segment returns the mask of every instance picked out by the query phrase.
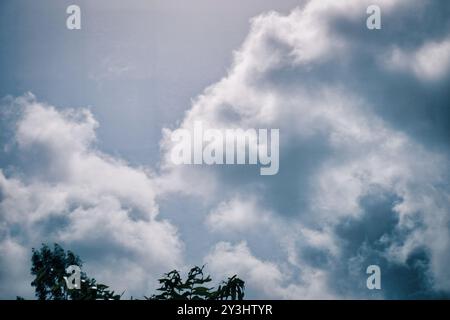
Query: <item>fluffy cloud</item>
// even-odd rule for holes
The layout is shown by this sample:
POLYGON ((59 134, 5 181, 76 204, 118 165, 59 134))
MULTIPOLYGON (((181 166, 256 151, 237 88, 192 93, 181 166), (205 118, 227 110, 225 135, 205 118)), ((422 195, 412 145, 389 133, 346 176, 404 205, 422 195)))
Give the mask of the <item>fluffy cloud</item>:
MULTIPOLYGON (((250 32, 242 46, 235 54, 234 63, 225 77, 209 87, 196 99, 179 127, 191 130, 195 121, 201 121, 206 128, 280 128, 280 172, 275 177, 259 177, 241 169, 172 166, 168 160, 165 164, 167 177, 199 176, 196 186, 203 198, 213 202, 218 192, 224 201, 206 218, 209 226, 216 226, 216 230, 248 227, 267 235, 274 249, 281 248, 285 251, 287 264, 283 271, 290 275, 293 295, 299 298, 313 296, 408 297, 427 296, 450 291, 446 266, 449 262, 449 168, 448 141, 440 148, 435 148, 436 141, 422 138, 429 134, 442 140, 449 127, 438 120, 418 116, 421 112, 434 113, 438 119, 449 115, 444 105, 449 101, 447 91, 440 88, 449 74, 447 49, 448 25, 444 18, 438 21, 445 28, 437 30, 427 25, 407 29, 401 22, 415 23, 413 10, 419 10, 421 19, 426 20, 445 3, 393 1, 380 2, 384 22, 382 31, 370 31, 365 28, 367 1, 313 1, 285 16, 272 12, 253 18, 250 32), (373 263, 382 265, 386 282, 398 281, 397 288, 393 285, 378 294, 365 289, 365 267, 373 263), (258 205, 266 209, 270 233, 258 220, 251 205, 235 201, 235 194, 245 194, 244 199, 260 198, 258 205), (427 106, 421 103, 433 93, 433 103, 427 106), (398 82, 409 86, 392 91, 398 82), (407 128, 402 119, 403 114, 411 120, 407 128), (303 278, 300 282, 295 279, 295 273, 301 273, 303 278), (402 52, 409 52, 405 58, 397 56, 402 52), (411 101, 411 89, 418 98, 411 101), (319 283, 320 290, 309 284, 319 283), (379 57, 392 57, 383 62, 379 57)), ((270 270, 272 287, 283 288, 283 272, 268 260, 263 262, 251 254, 247 245, 240 244, 235 247, 221 243, 206 260, 215 265, 214 258, 229 266, 227 270, 241 271, 251 279, 249 286, 256 285, 259 274, 251 274, 250 269, 270 270)), ((171 130, 167 129, 162 144, 165 155, 173 148, 169 138, 171 130)), ((269 292, 278 292, 278 297, 286 297, 281 289, 269 292)), ((253 237, 250 232, 245 238, 250 242, 253 237)))
POLYGON ((230 201, 220 203, 210 214, 207 219, 208 226, 213 230, 219 230, 223 232, 243 231, 247 232, 251 232, 251 229, 260 224, 266 224, 270 221, 269 213, 264 210, 264 208, 260 208, 256 199, 243 199, 239 197, 231 199, 230 201))
MULTIPOLYGON (((155 202, 155 186, 152 180, 152 173, 140 168, 132 168, 127 163, 103 154, 95 148, 95 129, 98 125, 88 109, 70 109, 59 111, 53 107, 38 102, 31 94, 13 101, 14 107, 21 110, 15 128, 14 145, 9 152, 16 153, 22 160, 18 161, 14 170, 8 174, 0 170, 0 188, 1 238, 2 262, 8 264, 19 289, 27 284, 30 290, 27 271, 20 280, 11 264, 21 257, 28 257, 18 265, 29 265, 30 248, 45 241, 61 243, 80 253, 87 263, 86 267, 101 281, 107 282, 116 290, 132 289, 127 293, 146 294, 156 285, 155 277, 168 269, 181 266, 182 260, 182 244, 178 237, 176 228, 167 221, 157 219, 158 208, 155 202)), ((2 295, 15 296, 16 292, 12 284, 2 295)), ((12 276, 6 272, 1 278, 12 276)))
POLYGON ((225 277, 235 273, 246 280, 246 285, 257 292, 256 295, 258 298, 275 299, 297 299, 301 297, 305 299, 324 298, 330 299, 334 297, 328 291, 325 279, 326 275, 323 271, 317 270, 311 270, 304 272, 308 274, 306 282, 301 281, 299 285, 291 283, 288 275, 275 263, 258 259, 251 253, 246 243, 243 242, 233 245, 227 242, 219 242, 205 259, 208 266, 214 273, 222 277, 225 277))
POLYGON ((413 52, 405 52, 398 48, 394 48, 385 59, 387 67, 393 69, 412 73, 417 77, 425 81, 434 81, 439 80, 448 75, 448 71, 450 67, 450 40, 446 39, 439 42, 430 42, 425 44, 413 52))
MULTIPOLYGON (((4 298, 15 298, 15 295, 25 296, 30 294, 30 284, 32 280, 31 276, 29 273, 29 258, 30 253, 28 248, 25 248, 15 241, 11 239, 2 239, 0 246, 0 254, 2 258, 0 261, 0 281, 2 285, 0 288, 0 295, 4 298)), ((2 222, 2 228, 1 232, 3 233, 6 226, 2 222)))

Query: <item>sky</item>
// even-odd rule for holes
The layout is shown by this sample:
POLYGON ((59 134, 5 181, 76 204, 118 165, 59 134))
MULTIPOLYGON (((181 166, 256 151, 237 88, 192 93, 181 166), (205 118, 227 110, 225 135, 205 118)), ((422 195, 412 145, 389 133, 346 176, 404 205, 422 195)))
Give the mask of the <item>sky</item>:
POLYGON ((0 7, 0 298, 33 297, 30 270, 31 248, 56 242, 82 256, 84 271, 127 297, 153 294, 161 274, 175 268, 185 273, 192 265, 203 265, 215 280, 236 274, 246 281, 246 297, 260 299, 404 299, 450 298, 450 185, 450 2, 442 0, 312 1, 235 0, 143 1, 47 1, 3 0, 0 7), (262 176, 254 165, 174 165, 169 158, 174 146, 171 136, 178 129, 190 130, 199 120, 208 128, 278 128, 280 133, 280 166, 277 175, 262 176), (81 9, 81 30, 66 29, 66 7, 76 3, 81 9), (377 4, 381 11, 381 30, 371 30, 366 27, 368 5, 377 4), (381 290, 368 290, 366 267, 377 264, 381 271, 381 290))

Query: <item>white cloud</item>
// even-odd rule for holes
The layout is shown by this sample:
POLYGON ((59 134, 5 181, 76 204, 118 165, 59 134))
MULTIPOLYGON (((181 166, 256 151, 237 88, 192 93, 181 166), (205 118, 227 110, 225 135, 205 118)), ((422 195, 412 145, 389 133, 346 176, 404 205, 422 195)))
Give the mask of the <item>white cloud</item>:
POLYGON ((448 75, 450 68, 450 39, 445 39, 441 41, 431 41, 427 42, 414 51, 406 51, 396 47, 387 55, 382 63, 392 70, 398 70, 412 73, 419 79, 425 81, 434 81, 439 80, 448 75))
MULTIPOLYGON (((275 13, 265 14, 253 19, 250 32, 243 45, 235 54, 234 62, 226 77, 209 87, 196 99, 179 127, 191 130, 195 121, 202 121, 204 127, 219 128, 280 128, 281 155, 295 155, 280 161, 280 172, 294 189, 298 180, 306 186, 291 194, 306 200, 303 206, 295 207, 296 198, 287 199, 296 211, 290 223, 306 230, 319 230, 330 233, 322 238, 330 242, 340 243, 333 230, 342 219, 359 217, 365 212, 360 200, 375 190, 395 194, 400 200, 391 210, 400 217, 397 232, 408 235, 404 242, 391 245, 392 252, 403 252, 403 256, 393 254, 390 259, 405 262, 407 256, 417 248, 424 247, 429 250, 431 257, 430 273, 440 288, 450 290, 445 269, 449 244, 448 212, 449 194, 445 186, 448 179, 449 160, 447 155, 436 150, 431 151, 384 120, 370 100, 341 80, 333 81, 324 74, 322 81, 313 82, 321 67, 342 64, 349 78, 355 70, 347 70, 352 59, 360 54, 369 54, 367 48, 353 44, 354 38, 336 30, 336 21, 364 21, 367 3, 363 1, 310 1, 301 9, 295 9, 287 17, 275 13), (425 227, 413 232, 407 222, 418 215, 425 227), (297 162, 311 157, 311 169, 303 171, 297 162), (321 157, 309 154, 311 145, 317 145, 321 157)), ((171 167, 170 162, 165 162, 165 168, 179 177, 193 172, 203 178, 197 179, 196 187, 204 199, 212 199, 216 190, 208 187, 222 184, 220 191, 223 196, 229 190, 248 192, 248 185, 243 187, 241 177, 222 179, 219 168, 171 167), (208 185, 202 185, 202 181, 208 181, 208 185)), ((428 79, 438 80, 448 74, 445 42, 426 45, 413 55, 414 72, 428 79), (435 61, 427 61, 429 55, 436 57, 435 61)), ((245 215, 241 204, 228 203, 220 205, 207 219, 208 225, 226 228, 240 227, 256 217, 251 207, 245 208, 245 215)), ((285 191, 284 180, 254 178, 254 194, 263 199, 270 197, 273 206, 286 199, 273 195, 285 191)), ((222 253, 231 259, 249 261, 249 265, 260 265, 243 244, 235 248, 221 245, 214 256, 217 260, 222 253)), ((284 235, 285 228, 279 228, 276 238, 286 245, 286 237, 293 237, 288 252, 290 263, 295 261, 304 266, 298 254, 303 249, 296 239, 302 239, 293 232, 284 235)), ((410 3, 403 1, 380 2, 383 14, 390 13, 410 3)), ((170 154, 171 143, 168 138, 171 131, 167 130, 162 143, 164 155, 170 154)), ((311 268, 304 272, 314 279, 317 273, 328 272, 318 268, 311 268)), ((377 62, 378 53, 389 47, 380 42, 380 47, 369 57, 377 62)), ((330 251, 338 255, 339 250, 331 245, 330 251)), ((306 289, 300 293, 310 297, 310 292, 306 289)), ((274 269, 273 264, 262 264, 269 269, 274 269)), ((280 280, 275 271, 273 283, 280 280)), ((419 10, 425 7, 414 2, 419 10)), ((273 213, 282 217, 283 211, 273 213)), ((268 224, 279 224, 271 219, 268 224)), ((258 276, 246 273, 250 278, 258 276)), ((329 293, 323 288, 323 296, 329 293)), ((386 78, 391 75, 381 72, 386 78)))
POLYGON ((318 270, 310 270, 306 279, 299 283, 293 283, 290 279, 292 275, 287 272, 274 263, 269 261, 260 260, 251 253, 246 243, 243 242, 233 245, 227 242, 219 242, 213 249, 205 259, 208 267, 214 274, 221 278, 235 274, 246 281, 246 287, 260 294, 260 298, 279 299, 300 299, 329 298, 334 297, 328 291, 326 287, 326 274, 318 270))
MULTIPOLYGON (((96 122, 88 109, 72 109, 61 111, 37 102, 33 96, 19 99, 24 112, 17 124, 16 137, 19 156, 27 156, 27 175, 15 174, 8 176, 0 170, 0 183, 1 197, 0 208, 2 228, 2 248, 26 248, 28 257, 32 246, 39 246, 42 241, 63 243, 68 249, 73 246, 95 250, 96 255, 86 258, 87 266, 100 281, 107 281, 116 290, 128 289, 134 294, 146 294, 156 285, 155 278, 168 269, 182 266, 182 244, 178 237, 176 228, 167 221, 157 219, 158 208, 155 202, 156 189, 150 173, 142 168, 133 168, 126 163, 97 151, 94 146, 96 122), (13 228, 19 230, 17 235, 12 233, 13 228)), ((2 260, 15 259, 20 256, 13 250, 5 250, 2 260)), ((23 280, 17 282, 20 288, 28 279, 25 274, 23 280)), ((14 289, 10 288, 10 294, 14 294, 14 289)))
POLYGON ((31 275, 29 275, 29 266, 28 261, 30 261, 30 250, 27 248, 9 238, 4 238, 0 243, 0 281, 2 285, 0 287, 0 296, 3 297, 15 298, 15 296, 25 296, 29 294, 30 288, 30 284, 32 280, 31 275))
POLYGON ((270 214, 267 210, 258 206, 257 199, 251 198, 235 197, 228 201, 222 202, 210 213, 207 219, 207 224, 212 230, 216 230, 224 232, 242 231, 250 232, 259 226, 268 223, 270 220, 269 216, 270 214))

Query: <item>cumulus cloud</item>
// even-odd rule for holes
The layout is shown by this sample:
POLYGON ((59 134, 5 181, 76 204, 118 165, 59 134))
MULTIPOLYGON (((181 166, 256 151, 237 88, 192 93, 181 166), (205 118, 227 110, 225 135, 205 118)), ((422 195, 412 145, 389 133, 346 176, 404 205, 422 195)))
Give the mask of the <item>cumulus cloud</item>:
MULTIPOLYGON (((448 187, 449 157, 446 147, 434 149, 434 141, 422 139, 425 134, 444 135, 449 129, 444 123, 438 130, 433 118, 411 117, 414 113, 433 112, 442 117, 448 116, 445 105, 448 101, 447 91, 440 88, 449 74, 446 38, 450 32, 445 19, 438 22, 445 28, 439 30, 426 26, 407 29, 400 21, 412 22, 415 9, 424 21, 445 3, 393 1, 379 3, 385 20, 381 31, 368 31, 365 27, 365 10, 370 3, 366 1, 312 1, 284 16, 273 12, 254 17, 248 37, 235 55, 233 64, 225 77, 209 87, 196 99, 179 126, 190 131, 196 121, 201 121, 206 128, 280 128, 280 172, 271 178, 259 177, 241 169, 194 167, 177 167, 166 161, 165 166, 167 176, 197 175, 199 193, 211 201, 217 192, 228 200, 221 204, 206 218, 208 225, 225 228, 240 228, 247 223, 260 232, 265 230, 256 218, 252 206, 236 202, 233 194, 244 193, 247 200, 258 196, 260 206, 270 213, 266 216, 273 228, 267 234, 274 248, 283 248, 286 253, 287 270, 296 297, 322 296, 393 297, 415 297, 443 291, 449 292, 447 268, 449 248, 449 192, 448 187), (378 262, 386 271, 386 281, 399 281, 398 288, 410 288, 401 291, 392 286, 376 295, 365 288, 365 266, 378 262), (409 52, 406 57, 395 57, 380 64, 380 57, 392 57, 392 48, 398 52, 409 52), (412 121, 407 125, 427 130, 407 128, 401 118, 403 114, 412 121), (317 282, 316 275, 321 274, 320 291, 308 284, 317 282), (422 104, 431 93, 435 94, 432 106, 422 104), (418 97, 416 101, 411 100, 409 90, 414 90, 418 97), (291 274, 302 273, 303 284, 291 274), (403 83, 405 87, 392 91, 396 83, 403 83), (401 69, 385 68, 388 63, 396 65, 401 69), (397 110, 396 117, 392 117, 392 110, 397 110), (405 285, 409 281, 418 285, 405 285)), ((282 271, 269 261, 262 262, 251 254, 246 244, 234 246, 221 243, 206 261, 228 257, 228 263, 251 278, 249 286, 256 285, 258 276, 244 271, 256 266, 273 274, 270 281, 274 287, 283 287, 282 271)), ((171 151, 170 130, 166 129, 162 145, 165 155, 171 151)))
MULTIPOLYGON (((31 275, 29 275, 29 249, 22 246, 8 237, 0 242, 0 254, 2 258, 0 261, 0 281, 2 284, 0 287, 0 296, 6 298, 14 298, 14 295, 24 296, 29 295, 30 289, 30 284, 32 280, 31 275), (11 290, 15 291, 11 294, 11 290)), ((7 226, 2 225, 2 229, 7 226)))
POLYGON ((260 224, 265 224, 269 222, 269 213, 264 208, 260 208, 256 199, 242 199, 242 197, 237 197, 228 201, 220 203, 209 215, 207 219, 207 223, 210 228, 214 230, 219 230, 223 232, 243 231, 247 232, 251 232, 251 229, 260 224))
MULTIPOLYGON (((39 102, 31 94, 14 100, 13 106, 22 110, 15 127, 14 148, 10 150, 22 158, 23 163, 17 162, 15 170, 7 174, 0 170, 0 182, 1 244, 3 261, 13 261, 25 256, 29 259, 31 246, 39 246, 41 242, 57 242, 66 245, 76 252, 81 252, 87 263, 86 267, 101 281, 107 282, 116 290, 132 289, 129 293, 144 294, 156 285, 155 278, 168 269, 180 266, 182 262, 182 244, 178 237, 176 228, 167 221, 158 219, 158 208, 155 202, 155 186, 152 180, 152 173, 142 168, 133 168, 123 161, 102 153, 95 148, 95 130, 98 125, 88 109, 66 109, 61 111, 39 102)), ((20 280, 14 277, 20 290, 29 281, 26 271, 20 280)), ((12 285, 8 290, 9 295, 14 296, 16 286, 12 285)), ((30 263, 22 262, 26 266, 30 263)))
POLYGON ((323 298, 333 298, 333 296, 328 292, 325 279, 326 275, 323 271, 317 270, 311 270, 308 274, 307 280, 299 285, 291 283, 287 274, 276 264, 272 262, 259 259, 252 254, 245 242, 241 242, 235 245, 225 242, 219 242, 205 259, 208 266, 214 273, 223 277, 235 273, 246 280, 246 285, 257 291, 256 295, 260 298, 273 299, 298 299, 300 296, 306 299, 323 298))
POLYGON ((446 39, 439 42, 433 41, 425 43, 419 48, 412 52, 406 52, 398 48, 394 48, 385 59, 387 67, 396 70, 413 73, 418 78, 425 81, 434 81, 439 80, 448 75, 448 71, 450 67, 450 40, 446 39))

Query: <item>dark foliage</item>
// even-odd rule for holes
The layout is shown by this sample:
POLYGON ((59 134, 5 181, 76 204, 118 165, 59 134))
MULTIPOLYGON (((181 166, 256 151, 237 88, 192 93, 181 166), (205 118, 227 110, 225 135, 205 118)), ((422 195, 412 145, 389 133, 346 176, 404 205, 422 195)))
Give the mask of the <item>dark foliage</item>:
MULTIPOLYGON (((39 250, 32 248, 32 263, 31 274, 36 277, 31 284, 35 289, 35 294, 38 299, 43 300, 119 300, 122 295, 115 294, 114 291, 107 290, 109 287, 103 284, 97 284, 95 278, 90 278, 83 272, 81 272, 81 288, 77 289, 68 289, 64 278, 70 275, 65 271, 69 266, 74 265, 82 268, 82 261, 77 255, 70 251, 65 251, 59 244, 54 244, 53 249, 44 243, 39 250)), ((210 276, 205 276, 203 271, 204 267, 196 267, 190 270, 185 281, 183 281, 178 271, 174 270, 166 274, 159 281, 161 287, 157 289, 160 293, 147 297, 143 297, 148 300, 242 300, 244 297, 244 292, 245 286, 244 281, 240 279, 235 275, 220 284, 216 290, 208 285, 212 280, 210 276)), ((17 297, 18 300, 22 300, 22 297, 17 297)))
POLYGON ((197 266, 189 271, 186 281, 183 282, 178 271, 174 270, 166 274, 163 278, 159 279, 161 287, 156 289, 162 293, 149 297, 145 297, 146 299, 167 300, 243 300, 245 286, 244 281, 240 279, 235 275, 227 280, 222 282, 216 290, 212 287, 208 287, 207 284, 212 281, 209 275, 205 277, 203 271, 204 267, 201 268, 197 266))
POLYGON ((120 299, 120 295, 115 294, 114 291, 109 291, 107 286, 103 284, 97 284, 95 279, 90 279, 83 271, 81 274, 81 289, 68 289, 65 282, 64 278, 70 275, 66 273, 66 269, 71 265, 76 265, 82 268, 82 262, 80 258, 71 251, 66 251, 57 244, 54 244, 53 251, 48 245, 43 244, 40 250, 32 249, 32 263, 31 274, 36 278, 32 281, 31 285, 35 287, 35 294, 39 300, 94 300, 98 299, 107 300, 116 300, 120 299))

